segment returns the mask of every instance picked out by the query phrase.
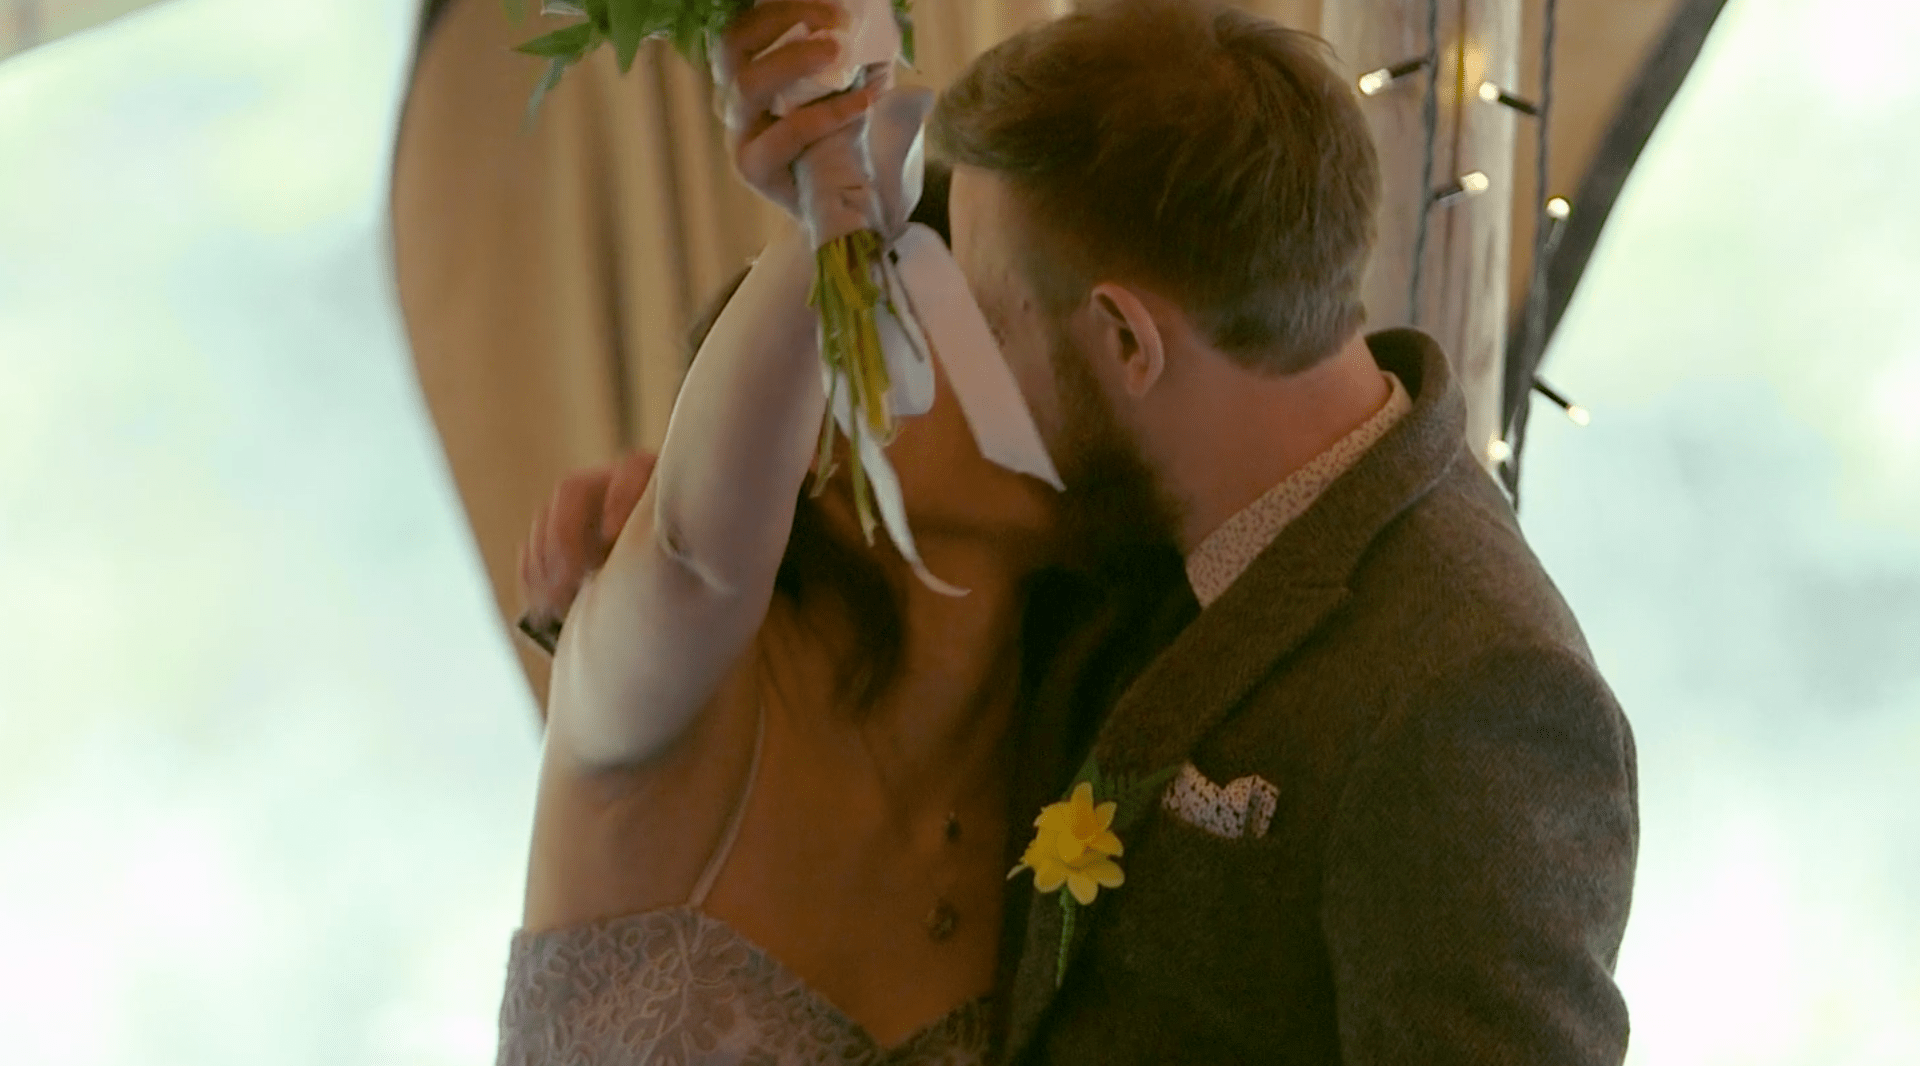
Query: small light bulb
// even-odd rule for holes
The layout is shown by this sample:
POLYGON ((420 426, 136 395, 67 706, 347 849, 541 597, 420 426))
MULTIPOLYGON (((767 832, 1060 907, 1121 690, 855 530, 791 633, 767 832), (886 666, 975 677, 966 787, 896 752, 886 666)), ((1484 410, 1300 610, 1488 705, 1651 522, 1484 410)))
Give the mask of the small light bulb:
POLYGON ((1364 73, 1357 81, 1357 86, 1362 95, 1373 96, 1378 94, 1401 79, 1427 68, 1429 64, 1425 57, 1418 57, 1404 60, 1395 64, 1364 73))
POLYGON ((1446 186, 1433 191, 1431 199, 1435 205, 1448 206, 1484 193, 1490 188, 1491 182, 1486 173, 1474 171, 1462 175, 1446 186))
POLYGON ((1507 462, 1512 456, 1512 449, 1508 442, 1500 437, 1496 436, 1489 440, 1486 451, 1489 461, 1497 464, 1507 462))
POLYGON ((1479 83, 1478 94, 1484 102, 1500 105, 1529 116, 1539 117, 1540 108, 1532 102, 1514 95, 1490 79, 1479 83))
POLYGON ((1575 424, 1582 427, 1590 425, 1591 420, 1590 412, 1582 406, 1575 404, 1566 408, 1566 416, 1575 424))
POLYGON ((1553 219, 1563 221, 1570 217, 1571 209, 1571 204, 1566 198, 1557 196, 1549 199, 1546 205, 1546 213, 1553 219))

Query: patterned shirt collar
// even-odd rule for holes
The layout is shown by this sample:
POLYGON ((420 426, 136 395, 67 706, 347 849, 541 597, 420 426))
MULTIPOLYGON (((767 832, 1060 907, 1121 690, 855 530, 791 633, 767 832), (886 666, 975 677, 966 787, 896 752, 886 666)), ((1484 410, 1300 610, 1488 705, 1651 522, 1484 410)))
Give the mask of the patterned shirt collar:
POLYGON ((1187 577, 1203 609, 1218 599, 1291 522, 1305 512, 1326 489, 1347 471, 1412 409, 1411 399, 1397 375, 1383 371, 1391 389, 1388 400, 1371 418, 1210 533, 1186 558, 1187 577))

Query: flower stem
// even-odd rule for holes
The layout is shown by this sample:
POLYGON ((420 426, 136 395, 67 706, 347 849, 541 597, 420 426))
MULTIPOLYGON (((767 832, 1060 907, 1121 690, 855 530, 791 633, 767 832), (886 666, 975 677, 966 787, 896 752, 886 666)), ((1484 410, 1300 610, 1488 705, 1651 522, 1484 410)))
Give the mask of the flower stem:
POLYGON ((872 545, 876 522, 859 448, 868 437, 883 445, 891 441, 895 424, 886 399, 891 385, 875 319, 883 292, 876 280, 885 244, 878 233, 863 229, 826 242, 817 250, 815 282, 809 300, 820 318, 821 355, 830 382, 829 399, 816 466, 816 492, 833 471, 833 423, 835 402, 845 381, 850 418, 848 428, 855 505, 865 539, 872 545))
POLYGON ((1077 901, 1067 891, 1061 891, 1060 896, 1062 908, 1062 928, 1056 970, 1056 989, 1063 984, 1074 929, 1077 901))

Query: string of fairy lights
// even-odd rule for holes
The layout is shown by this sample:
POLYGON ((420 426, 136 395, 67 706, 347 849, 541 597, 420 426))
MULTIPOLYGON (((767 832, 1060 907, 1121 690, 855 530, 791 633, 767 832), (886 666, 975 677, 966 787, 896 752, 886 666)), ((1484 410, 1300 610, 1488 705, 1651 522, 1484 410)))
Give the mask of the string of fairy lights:
MULTIPOLYGON (((1356 85, 1363 97, 1378 97, 1424 74, 1425 85, 1421 111, 1423 138, 1421 196, 1409 282, 1407 320, 1416 327, 1421 324, 1427 247, 1434 212, 1458 207, 1489 191, 1493 180, 1482 170, 1467 170, 1438 185, 1434 175, 1440 96, 1440 0, 1427 0, 1425 53, 1361 74, 1356 85)), ((1536 139, 1536 191, 1541 197, 1524 318, 1526 349, 1518 354, 1530 368, 1538 368, 1546 339, 1547 269, 1573 211, 1567 198, 1548 195, 1554 47, 1557 28, 1557 0, 1545 0, 1541 38, 1540 89, 1538 99, 1529 99, 1511 87, 1483 79, 1474 96, 1481 105, 1500 107, 1534 123, 1536 139)), ((1525 435, 1527 404, 1521 403, 1511 425, 1485 443, 1486 458, 1498 468, 1517 508, 1519 453, 1525 435)), ((1554 403, 1577 425, 1588 425, 1591 413, 1536 375, 1531 380, 1532 391, 1554 403)))

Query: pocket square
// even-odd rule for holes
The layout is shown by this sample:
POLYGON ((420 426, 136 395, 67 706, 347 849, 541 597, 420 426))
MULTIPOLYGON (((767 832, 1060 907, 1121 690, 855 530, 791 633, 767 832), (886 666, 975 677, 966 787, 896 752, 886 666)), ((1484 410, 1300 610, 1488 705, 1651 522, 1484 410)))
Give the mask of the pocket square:
POLYGON ((1185 822, 1213 835, 1229 839, 1265 837, 1277 806, 1277 787, 1257 775, 1238 778, 1223 786, 1213 783, 1191 763, 1186 763, 1163 794, 1163 808, 1185 822))

